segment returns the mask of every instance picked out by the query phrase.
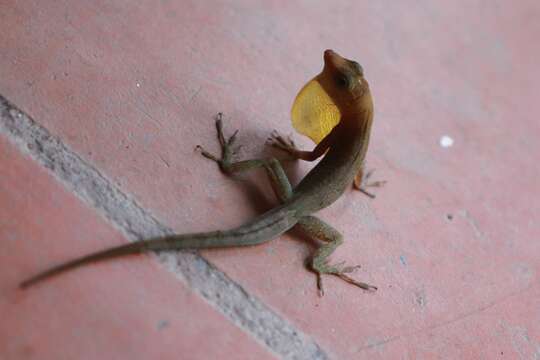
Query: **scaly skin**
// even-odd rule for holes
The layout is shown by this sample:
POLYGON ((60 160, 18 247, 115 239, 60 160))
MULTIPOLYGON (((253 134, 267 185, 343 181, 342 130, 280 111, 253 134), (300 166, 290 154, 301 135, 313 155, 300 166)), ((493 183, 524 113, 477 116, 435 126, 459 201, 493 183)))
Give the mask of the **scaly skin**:
POLYGON ((297 150, 293 143, 274 133, 270 139, 271 145, 286 151, 295 158, 312 161, 324 155, 323 159, 307 174, 297 187, 293 189, 279 162, 273 158, 232 162, 236 133, 227 140, 223 134, 221 113, 216 120, 218 139, 222 148, 222 157, 217 157, 198 146, 204 156, 218 163, 225 175, 260 167, 265 169, 281 204, 244 225, 231 230, 202 233, 175 235, 132 243, 85 256, 49 269, 22 282, 19 287, 26 288, 44 279, 85 264, 114 257, 150 251, 215 248, 256 245, 277 237, 297 225, 311 236, 325 242, 314 254, 310 269, 316 273, 319 293, 323 295, 322 275, 327 274, 336 276, 365 290, 376 290, 376 287, 352 279, 346 274, 355 270, 358 266, 329 265, 328 258, 343 241, 342 234, 312 214, 328 206, 338 199, 353 182, 357 188, 365 192, 362 186, 364 161, 369 142, 370 131, 373 119, 373 105, 368 83, 364 78, 362 68, 355 62, 343 58, 331 50, 324 52, 325 66, 318 81, 338 107, 342 117, 337 126, 311 151, 297 150))

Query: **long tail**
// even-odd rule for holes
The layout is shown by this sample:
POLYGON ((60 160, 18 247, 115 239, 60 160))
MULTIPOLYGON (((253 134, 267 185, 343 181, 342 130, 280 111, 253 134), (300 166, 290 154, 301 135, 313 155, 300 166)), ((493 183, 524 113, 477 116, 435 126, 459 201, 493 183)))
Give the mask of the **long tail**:
POLYGON ((230 230, 188 234, 174 235, 126 244, 87 255, 53 267, 27 279, 20 283, 19 288, 25 289, 43 280, 86 264, 94 262, 126 255, 142 253, 148 251, 164 251, 169 250, 192 249, 220 248, 227 247, 256 245, 270 240, 280 235, 294 226, 298 222, 293 213, 282 206, 269 211, 243 226, 230 230))
POLYGON ((32 285, 45 279, 66 271, 88 263, 114 257, 131 254, 139 253, 143 250, 142 242, 137 242, 133 243, 125 244, 114 248, 108 249, 95 253, 81 257, 53 267, 21 282, 19 286, 21 289, 25 289, 32 285))

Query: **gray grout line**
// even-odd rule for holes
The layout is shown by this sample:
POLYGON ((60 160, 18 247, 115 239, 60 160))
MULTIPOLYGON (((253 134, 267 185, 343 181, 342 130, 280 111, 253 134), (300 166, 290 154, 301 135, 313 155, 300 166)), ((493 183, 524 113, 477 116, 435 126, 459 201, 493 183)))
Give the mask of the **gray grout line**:
MULTIPOLYGON (((130 241, 161 236, 172 233, 171 229, 161 223, 137 203, 135 199, 119 190, 116 186, 96 169, 81 158, 59 140, 0 95, 0 133, 4 135, 22 151, 47 168, 68 188, 123 232, 130 241)), ((312 339, 295 328, 286 320, 282 318, 202 257, 193 253, 184 252, 180 253, 159 254, 159 259, 168 269, 184 280, 197 292, 233 322, 264 344, 277 355, 285 359, 328 359, 328 355, 312 339)))

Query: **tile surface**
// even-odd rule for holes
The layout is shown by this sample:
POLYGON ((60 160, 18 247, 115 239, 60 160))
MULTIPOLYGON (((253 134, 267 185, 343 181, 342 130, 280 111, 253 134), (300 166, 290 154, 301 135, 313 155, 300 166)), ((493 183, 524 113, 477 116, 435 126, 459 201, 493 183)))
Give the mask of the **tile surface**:
POLYGON ((119 244, 127 240, 65 189, 44 169, 39 167, 34 161, 23 156, 0 135, 0 166, 3 170, 0 179, 0 236, 3 248, 0 257, 4 269, 0 273, 0 311, 2 318, 0 329, 0 359, 177 359, 179 353, 190 359, 227 358, 274 358, 250 337, 233 325, 148 256, 138 256, 82 268, 24 291, 16 287, 22 279, 52 264, 113 244, 119 244))
MULTIPOLYGON (((540 5, 531 0, 517 4, 464 1, 436 4, 432 2, 355 2, 215 1, 141 1, 136 4, 119 1, 69 4, 59 1, 44 8, 39 2, 7 2, 0 14, 0 92, 57 136, 178 232, 209 230, 234 226, 276 204, 263 173, 257 173, 230 180, 192 150, 199 143, 217 152, 212 116, 219 111, 225 111, 227 131, 241 128, 242 157, 262 156, 264 140, 273 128, 290 133, 289 108, 298 89, 322 67, 322 51, 329 47, 363 64, 375 98, 376 116, 368 158, 369 166, 377 168, 375 176, 389 181, 373 202, 352 191, 320 215, 345 234, 346 241, 333 258, 363 265, 357 277, 380 287, 376 294, 366 294, 334 279, 326 279, 327 295, 321 300, 316 295, 314 277, 302 267, 313 246, 297 235, 285 235, 276 241, 253 248, 202 252, 219 268, 339 358, 417 358, 540 357, 539 294, 540 246, 539 203, 533 195, 539 193, 537 155, 540 151, 537 95, 540 73, 537 66, 540 5), (454 139, 451 148, 439 145, 443 135, 454 139)), ((87 236, 90 249, 115 243, 113 234, 98 237, 94 228, 87 236)), ((170 278, 157 267, 132 266, 141 276, 170 278)), ((292 180, 298 181, 311 164, 288 165, 292 180)), ((83 270, 99 279, 115 264, 83 270)), ((46 248, 39 258, 45 264, 55 257, 54 249, 46 248)), ((171 285, 146 291, 146 296, 161 296, 171 285)), ((312 147, 309 141, 295 137, 303 147, 312 147)), ((74 250, 72 246, 62 245, 56 251, 74 250)))

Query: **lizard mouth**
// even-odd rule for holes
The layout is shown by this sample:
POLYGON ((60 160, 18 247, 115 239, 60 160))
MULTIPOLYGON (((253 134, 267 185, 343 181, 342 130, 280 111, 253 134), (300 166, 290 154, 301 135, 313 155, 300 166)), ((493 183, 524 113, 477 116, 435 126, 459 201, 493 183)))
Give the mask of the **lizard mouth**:
POLYGON ((328 49, 324 51, 324 62, 332 65, 335 66, 339 63, 340 60, 343 60, 343 58, 338 54, 334 51, 330 49, 328 49))

